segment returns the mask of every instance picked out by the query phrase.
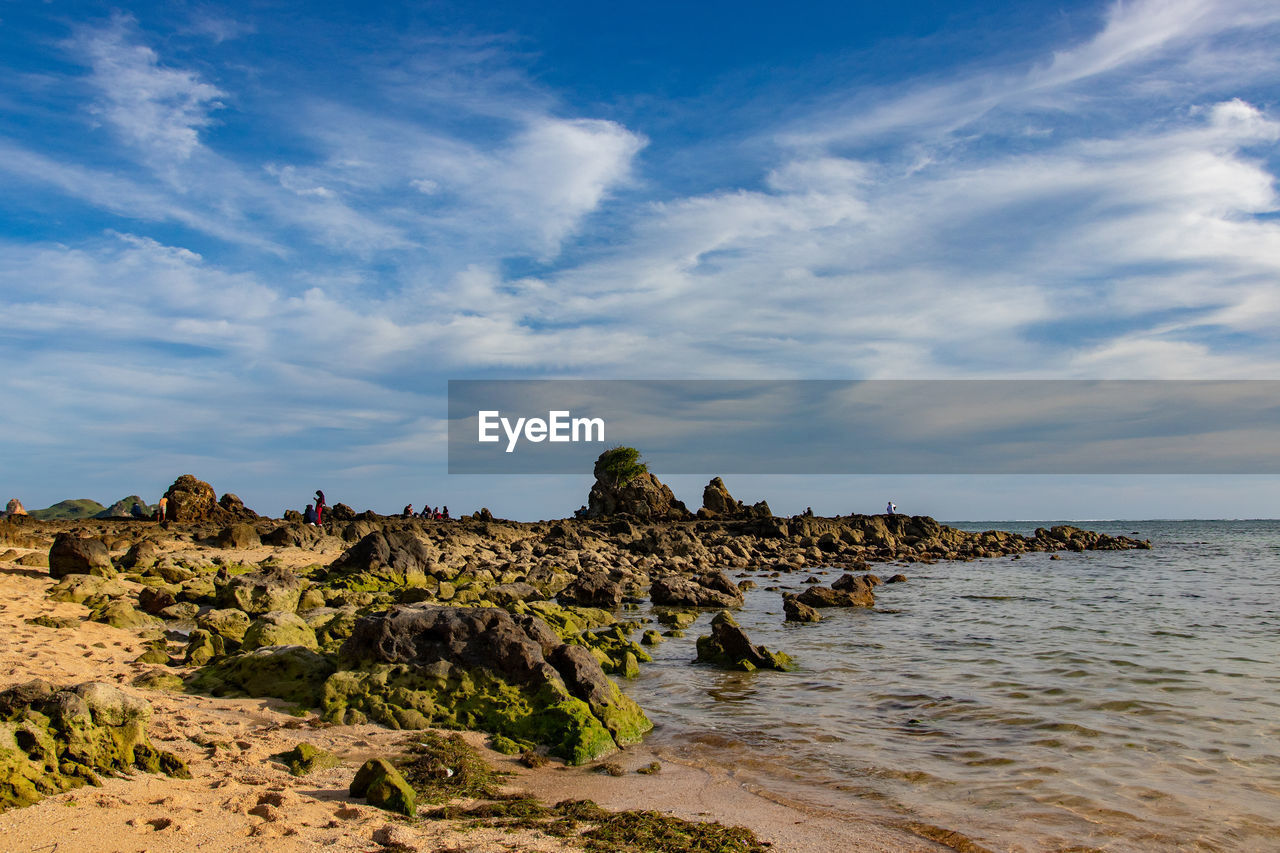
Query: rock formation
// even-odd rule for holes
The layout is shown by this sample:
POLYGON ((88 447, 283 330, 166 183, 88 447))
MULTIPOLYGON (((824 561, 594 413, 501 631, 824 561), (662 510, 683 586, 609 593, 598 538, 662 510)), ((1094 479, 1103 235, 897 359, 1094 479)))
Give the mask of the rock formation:
POLYGON ((712 619, 712 635, 697 638, 697 661, 711 663, 726 668, 747 671, 769 669, 786 671, 794 668, 794 664, 787 654, 771 652, 762 646, 752 644, 746 634, 727 611, 722 611, 712 619))
POLYGON ((766 501, 761 501, 751 506, 747 506, 741 501, 734 499, 720 477, 714 477, 703 490, 703 505, 698 512, 698 518, 711 519, 766 518, 773 516, 766 501))
POLYGON ((628 448, 615 448, 601 454, 594 466, 595 481, 588 498, 586 517, 593 518, 626 515, 645 520, 684 520, 692 517, 684 503, 676 499, 673 492, 638 462, 638 454, 628 448))

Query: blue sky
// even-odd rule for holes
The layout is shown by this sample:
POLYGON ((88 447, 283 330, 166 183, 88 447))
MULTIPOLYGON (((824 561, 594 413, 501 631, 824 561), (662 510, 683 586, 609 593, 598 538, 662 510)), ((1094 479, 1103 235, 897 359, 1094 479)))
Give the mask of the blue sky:
MULTIPOLYGON (((331 499, 386 511, 428 502, 530 518, 564 515, 583 501, 590 478, 447 477, 444 383, 451 378, 1278 378, 1280 231, 1275 181, 1280 162, 1280 6, 1270 0, 1136 0, 1124 3, 917 3, 907 12, 882 3, 709 3, 380 3, 372 12, 350 4, 93 3, 0 1, 0 412, 0 489, 38 507, 66 497, 155 496, 180 473, 191 472, 275 515, 322 486, 331 499)), ((1280 485, 1274 477, 1231 479, 905 479, 894 499, 940 517, 1275 516, 1280 485)), ((859 478, 751 479, 738 489, 786 511, 878 510, 892 482, 859 478)), ((680 492, 696 505, 699 483, 680 492)))

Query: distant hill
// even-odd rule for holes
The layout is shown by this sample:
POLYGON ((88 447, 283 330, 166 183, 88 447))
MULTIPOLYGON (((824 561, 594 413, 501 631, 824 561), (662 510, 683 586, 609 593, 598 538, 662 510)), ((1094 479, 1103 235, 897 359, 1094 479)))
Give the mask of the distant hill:
POLYGON ((41 520, 90 519, 104 511, 105 507, 99 503, 90 499, 75 499, 61 501, 45 509, 29 511, 29 515, 33 518, 41 520))
POLYGON ((146 517, 151 517, 154 513, 154 508, 146 503, 140 496, 132 495, 117 501, 92 517, 97 518, 111 518, 132 517, 132 508, 140 504, 146 517))

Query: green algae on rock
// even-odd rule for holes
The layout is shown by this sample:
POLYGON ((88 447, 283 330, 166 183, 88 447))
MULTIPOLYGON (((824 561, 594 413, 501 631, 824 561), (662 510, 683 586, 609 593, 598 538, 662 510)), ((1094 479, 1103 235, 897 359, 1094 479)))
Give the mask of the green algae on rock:
POLYGON ((244 653, 216 660, 199 671, 189 682, 190 687, 216 696, 243 695, 254 697, 275 697, 307 707, 319 706, 325 680, 336 670, 332 661, 313 650, 300 646, 267 646, 244 653))
POLYGON ((190 779, 190 773, 180 758, 152 746, 146 732, 151 706, 110 685, 92 682, 62 690, 40 680, 0 691, 0 811, 33 804, 41 798, 87 784, 101 784, 97 775, 136 769, 190 779))
POLYGON ((416 795, 413 789, 398 770, 387 759, 375 758, 365 762, 358 771, 351 784, 349 791, 351 797, 363 797, 371 805, 411 817, 416 815, 416 795))
POLYGON ((322 704, 327 719, 348 723, 372 720, 397 728, 424 728, 429 725, 480 729, 519 741, 543 744, 572 763, 584 763, 615 751, 622 745, 637 742, 652 726, 642 710, 609 680, 587 648, 563 643, 544 621, 528 615, 514 617, 499 608, 462 608, 421 604, 402 605, 360 619, 340 654, 341 668, 324 685, 322 704))
POLYGON ((763 646, 751 644, 745 633, 727 611, 721 611, 712 621, 712 635, 697 638, 697 661, 711 663, 725 668, 747 671, 766 669, 786 671, 794 669, 794 663, 787 654, 771 652, 763 646))
POLYGON ((338 766, 341 762, 337 756, 328 751, 305 742, 300 742, 292 749, 274 756, 283 762, 288 768, 291 775, 301 777, 317 771, 327 769, 338 766))

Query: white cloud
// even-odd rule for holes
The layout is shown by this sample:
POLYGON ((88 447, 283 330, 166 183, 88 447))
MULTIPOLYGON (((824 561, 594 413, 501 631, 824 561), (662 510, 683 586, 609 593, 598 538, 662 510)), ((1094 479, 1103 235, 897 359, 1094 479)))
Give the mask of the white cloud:
POLYGON ((82 29, 68 46, 91 70, 89 81, 99 95, 94 111, 103 117, 124 140, 156 160, 186 159, 199 147, 199 131, 212 123, 211 112, 221 108, 225 93, 188 70, 163 66, 154 50, 138 42, 138 35, 131 19, 118 16, 106 28, 82 29))

